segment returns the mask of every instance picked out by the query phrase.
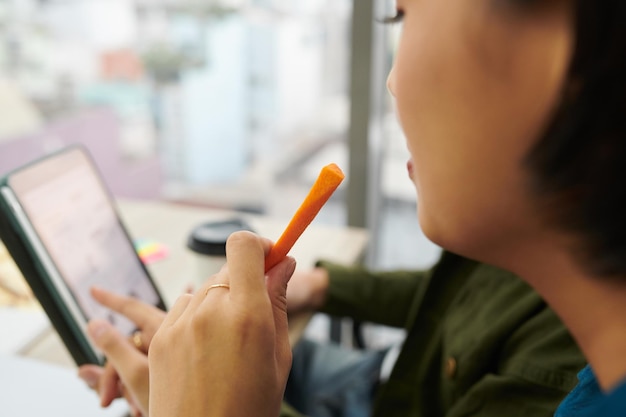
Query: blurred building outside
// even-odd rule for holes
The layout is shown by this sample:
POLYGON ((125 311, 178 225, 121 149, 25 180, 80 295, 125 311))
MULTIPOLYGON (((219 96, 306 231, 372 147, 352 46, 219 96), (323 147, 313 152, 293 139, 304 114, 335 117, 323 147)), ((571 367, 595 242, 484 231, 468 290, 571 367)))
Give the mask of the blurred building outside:
MULTIPOLYGON (((0 175, 23 162, 72 142, 88 145, 113 191, 118 196, 161 199, 180 203, 242 210, 286 218, 293 214, 322 166, 332 161, 347 168, 348 155, 350 32, 353 0, 63 0, 5 0, 0 3, 0 147, 0 175)), ((386 105, 383 119, 384 141, 381 147, 380 194, 382 201, 378 218, 377 250, 372 263, 377 268, 428 267, 440 253, 421 233, 415 213, 415 191, 405 172, 408 153, 390 105, 386 105)), ((344 184, 315 221, 339 225, 346 224, 344 184)))

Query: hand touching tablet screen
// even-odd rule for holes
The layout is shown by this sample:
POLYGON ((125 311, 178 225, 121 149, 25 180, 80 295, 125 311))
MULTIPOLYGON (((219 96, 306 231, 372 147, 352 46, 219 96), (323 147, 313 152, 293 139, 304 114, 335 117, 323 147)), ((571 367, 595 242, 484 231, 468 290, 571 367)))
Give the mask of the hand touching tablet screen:
POLYGON ((124 317, 101 306, 92 299, 89 293, 91 287, 96 286, 139 299, 164 309, 164 303, 152 279, 136 253, 132 242, 118 215, 110 194, 87 152, 82 147, 71 147, 14 171, 5 177, 0 189, 0 235, 73 357, 77 364, 103 362, 104 358, 90 342, 85 333, 87 321, 93 318, 106 318, 122 332, 131 335, 135 326, 124 317))

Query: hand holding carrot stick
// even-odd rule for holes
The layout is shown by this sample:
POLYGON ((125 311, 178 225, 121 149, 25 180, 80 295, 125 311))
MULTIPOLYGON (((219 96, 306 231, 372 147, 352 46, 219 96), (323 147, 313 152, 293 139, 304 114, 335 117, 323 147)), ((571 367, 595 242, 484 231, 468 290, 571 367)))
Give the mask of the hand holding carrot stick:
POLYGON ((341 170, 336 164, 330 164, 323 167, 318 177, 301 205, 296 212, 283 233, 271 249, 265 260, 265 271, 268 271, 283 259, 304 231, 313 220, 323 206, 338 187, 345 177, 344 173, 341 170))

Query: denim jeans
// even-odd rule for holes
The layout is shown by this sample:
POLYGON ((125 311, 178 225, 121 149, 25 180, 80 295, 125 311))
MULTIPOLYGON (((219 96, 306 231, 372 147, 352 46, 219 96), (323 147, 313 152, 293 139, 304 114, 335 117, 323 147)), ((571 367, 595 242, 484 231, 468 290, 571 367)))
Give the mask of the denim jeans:
POLYGON ((286 402, 300 412, 310 417, 370 417, 373 398, 378 385, 380 369, 386 350, 379 350, 373 351, 348 349, 332 344, 320 344, 305 339, 300 341, 294 350, 293 363, 286 390, 285 397, 286 402))

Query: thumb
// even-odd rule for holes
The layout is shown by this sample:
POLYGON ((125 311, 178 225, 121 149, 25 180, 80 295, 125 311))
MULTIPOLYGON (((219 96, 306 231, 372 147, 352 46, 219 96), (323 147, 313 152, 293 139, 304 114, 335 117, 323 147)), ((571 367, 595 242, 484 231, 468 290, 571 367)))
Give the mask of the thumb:
POLYGON ((121 378, 124 379, 124 372, 135 368, 136 363, 140 362, 145 356, 132 345, 128 339, 124 336, 107 321, 98 319, 90 321, 87 328, 89 335, 96 346, 101 350, 118 373, 121 378))
POLYGON ((98 391, 101 378, 104 372, 104 370, 100 366, 87 364, 79 367, 78 370, 78 376, 86 383, 88 387, 95 391, 98 391))
POLYGON ((109 360, 116 356, 123 353, 124 349, 120 346, 126 343, 123 336, 107 321, 98 319, 95 319, 89 322, 87 330, 89 335, 96 346, 103 351, 109 360))
POLYGON ((278 358, 281 361, 289 362, 285 365, 287 372, 290 365, 290 359, 291 347, 289 341, 287 311, 287 301, 286 294, 288 282, 295 270, 296 262, 293 258, 287 257, 268 272, 266 284, 269 297, 271 302, 276 332, 276 343, 278 358))

